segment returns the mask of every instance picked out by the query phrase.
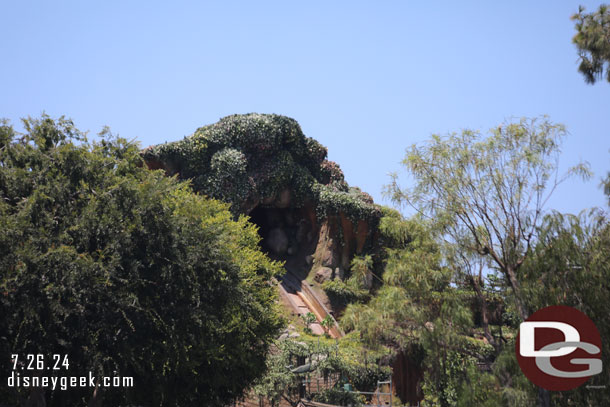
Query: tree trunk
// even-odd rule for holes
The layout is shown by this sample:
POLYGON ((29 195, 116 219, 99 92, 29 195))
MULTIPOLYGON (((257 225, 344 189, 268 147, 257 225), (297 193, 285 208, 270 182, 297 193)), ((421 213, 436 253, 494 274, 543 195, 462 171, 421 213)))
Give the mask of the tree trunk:
POLYGON ((484 330, 484 336, 493 347, 497 349, 497 343, 494 338, 489 329, 489 323, 487 303, 485 298, 482 292, 480 284, 480 277, 478 278, 472 275, 472 284, 480 304, 480 308, 482 317, 482 326, 484 330))
POLYGON ((547 390, 542 388, 538 388, 538 406, 541 407, 550 407, 550 392, 547 390))
POLYGON ((515 269, 509 266, 504 268, 504 273, 508 278, 509 282, 514 294, 516 303, 517 309, 523 321, 525 321, 529 315, 527 308, 523 300, 520 284, 516 277, 515 269))
MULTIPOLYGON (((516 277, 515 270, 510 267, 506 267, 506 275, 508 276, 511 287, 513 290, 518 310, 523 321, 525 321, 529 315, 525 304, 524 304, 519 282, 516 277)), ((542 388, 538 388, 538 407, 550 407, 550 392, 547 390, 542 388)))

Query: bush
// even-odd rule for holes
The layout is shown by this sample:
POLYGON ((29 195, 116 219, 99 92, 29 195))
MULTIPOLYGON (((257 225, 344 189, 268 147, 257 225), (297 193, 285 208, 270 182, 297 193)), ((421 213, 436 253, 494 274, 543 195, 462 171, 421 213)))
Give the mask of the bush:
POLYGON ((249 114, 227 116, 217 123, 200 128, 192 135, 180 141, 151 147, 142 152, 146 162, 161 162, 170 173, 178 173, 182 179, 193 179, 194 189, 206 195, 230 203, 234 214, 247 212, 257 203, 276 199, 285 188, 292 192, 291 206, 300 208, 307 200, 316 202, 318 219, 343 212, 352 220, 377 220, 381 215, 378 206, 374 205, 371 197, 358 189, 349 187, 340 168, 336 163, 326 160, 327 150, 315 140, 305 136, 297 122, 293 119, 278 115, 249 114))
MULTIPOLYGON (((99 142, 91 143, 67 119, 25 119, 26 134, 17 134, 6 121, 0 127, 0 354, 44 354, 49 362, 51 354, 69 355, 70 375, 134 376, 134 387, 99 391, 107 405, 224 405, 237 397, 263 372, 270 342, 277 334, 281 322, 275 310, 275 289, 267 282, 282 269, 259 251, 257 230, 243 216, 235 220, 225 204, 192 193, 188 184, 143 168, 137 145, 105 133, 99 142)), ((47 406, 81 405, 92 397, 93 388, 74 388, 46 394, 47 406)), ((238 152, 224 151, 213 164, 233 172, 242 171, 244 160, 238 152)), ((16 404, 29 395, 29 388, 11 389, 0 388, 1 400, 16 404)), ((13 368, 6 356, 0 363, 3 372, 11 372, 13 368)))

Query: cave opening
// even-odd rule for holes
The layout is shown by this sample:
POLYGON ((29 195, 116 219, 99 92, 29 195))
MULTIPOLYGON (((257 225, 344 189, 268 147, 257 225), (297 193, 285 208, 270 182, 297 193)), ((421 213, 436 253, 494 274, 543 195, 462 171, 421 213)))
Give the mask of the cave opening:
POLYGON ((272 259, 285 261, 289 264, 300 265, 305 261, 307 256, 312 254, 315 248, 314 229, 306 208, 281 208, 259 205, 249 213, 250 221, 258 226, 258 232, 261 238, 260 244, 263 251, 267 253, 272 259))

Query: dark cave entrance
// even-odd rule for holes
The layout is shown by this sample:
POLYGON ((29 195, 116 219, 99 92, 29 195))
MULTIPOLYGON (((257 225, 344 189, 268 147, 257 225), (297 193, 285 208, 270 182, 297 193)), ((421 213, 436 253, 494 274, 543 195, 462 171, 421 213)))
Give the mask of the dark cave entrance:
POLYGON ((259 234, 261 238, 260 244, 262 249, 272 258, 276 260, 285 260, 288 262, 297 258, 302 260, 315 249, 314 240, 313 226, 307 211, 305 208, 282 208, 270 207, 259 205, 249 213, 250 221, 259 227, 259 234))

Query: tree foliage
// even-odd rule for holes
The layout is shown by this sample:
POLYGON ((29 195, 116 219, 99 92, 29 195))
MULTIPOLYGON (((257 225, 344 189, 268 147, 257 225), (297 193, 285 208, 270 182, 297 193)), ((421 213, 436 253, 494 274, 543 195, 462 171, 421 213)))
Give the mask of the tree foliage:
POLYGON ((396 175, 387 190, 397 204, 409 204, 425 217, 433 219, 449 244, 468 256, 479 256, 489 260, 491 265, 498 270, 513 291, 516 306, 522 319, 526 319, 529 313, 522 294, 517 272, 530 253, 546 202, 558 184, 575 173, 587 178, 589 174, 587 166, 582 164, 572 168, 564 175, 558 176, 557 167, 561 141, 567 132, 562 125, 554 124, 543 118, 507 123, 490 130, 490 135, 483 139, 478 132, 467 130, 444 137, 434 135, 428 144, 421 146, 411 146, 403 162, 415 180, 414 187, 400 188, 396 175))
POLYGON ((592 84, 603 77, 605 72, 606 81, 610 82, 610 9, 608 5, 601 5, 597 11, 590 13, 585 13, 585 8, 581 6, 578 12, 571 17, 576 22, 575 27, 577 32, 573 38, 573 42, 577 47, 580 60, 578 71, 584 76, 586 83, 592 84))
POLYGON ((390 246, 385 248, 385 269, 383 275, 384 282, 368 304, 350 304, 341 321, 344 328, 356 331, 365 345, 371 348, 383 347, 406 354, 413 363, 425 367, 423 386, 424 399, 422 406, 444 406, 495 405, 502 396, 495 388, 500 386, 498 380, 490 374, 479 371, 478 364, 489 361, 494 352, 493 347, 473 337, 473 317, 470 305, 473 293, 457 284, 452 270, 442 265, 442 254, 429 223, 417 217, 405 220, 397 212, 386 210, 386 215, 381 220, 382 239, 390 246))
POLYGON ((254 394, 265 398, 274 406, 278 406, 281 400, 296 407, 300 398, 299 386, 306 380, 319 383, 321 387, 315 386, 305 386, 305 398, 335 405, 349 405, 358 406, 362 405, 362 396, 345 390, 343 385, 349 383, 356 390, 373 392, 377 385, 377 381, 386 380, 391 373, 389 367, 380 365, 381 353, 362 354, 362 346, 351 338, 345 338, 336 344, 320 337, 315 340, 303 336, 297 340, 285 339, 277 341, 267 360, 267 372, 254 386, 254 394))
MULTIPOLYGON (((25 134, 17 133, 5 120, 0 127, 0 353, 4 355, 68 354, 70 370, 62 375, 134 376, 134 388, 101 389, 95 393, 95 404, 122 405, 188 406, 197 403, 218 407, 237 397, 262 372, 269 345, 281 323, 274 309, 275 290, 268 282, 281 268, 259 251, 257 230, 243 216, 235 220, 225 204, 193 194, 189 185, 142 167, 138 146, 104 131, 98 142, 91 142, 65 118, 54 120, 44 114, 40 119, 24 119, 25 134)), ((46 392, 47 406, 81 405, 93 397, 94 388, 75 388, 68 391, 46 392)), ((30 396, 29 389, 8 389, 3 385, 0 399, 17 403, 30 396)), ((12 366, 4 356, 1 371, 10 373, 12 366)))
MULTIPOLYGON (((534 309, 560 304, 575 307, 592 319, 599 331, 601 338, 610 338, 610 320, 607 303, 610 293, 610 255, 610 225, 606 213, 597 208, 577 215, 554 213, 547 216, 541 226, 538 240, 535 249, 535 253, 523 267, 524 290, 531 302, 534 309)), ((604 404, 606 396, 603 392, 594 392, 582 386, 567 392, 557 392, 552 395, 553 406, 594 406, 604 404)), ((610 381, 610 371, 605 367, 601 374, 590 379, 590 385, 607 385, 610 381)), ((610 366, 610 342, 602 340, 602 354, 603 366, 610 366)))
MULTIPOLYGON (((549 196, 562 181, 573 175, 589 176, 588 167, 582 163, 562 175, 558 175, 557 164, 565 128, 543 119, 507 123, 491 131, 487 138, 471 130, 445 137, 435 136, 424 146, 412 146, 403 162, 415 181, 410 188, 400 187, 396 175, 388 189, 396 203, 412 205, 417 211, 416 216, 406 220, 386 209, 380 223, 380 240, 385 249, 379 254, 384 258, 383 284, 367 304, 349 304, 342 321, 344 328, 357 331, 367 347, 385 346, 408 353, 425 367, 423 386, 425 406, 518 406, 544 402, 549 392, 538 392, 520 371, 513 351, 517 326, 531 311, 547 305, 559 303, 575 306, 595 319, 597 326, 607 324, 601 298, 608 298, 607 249, 603 243, 608 223, 602 215, 583 223, 567 221, 573 217, 548 216, 544 209, 549 196), (571 271, 569 264, 583 267, 571 271)), ((566 395, 550 397, 558 405, 595 405, 596 398, 582 389, 566 395)))
POLYGON ((601 185, 604 190, 604 194, 605 193, 608 200, 608 206, 610 206, 610 173, 608 173, 605 180, 603 180, 601 185))

